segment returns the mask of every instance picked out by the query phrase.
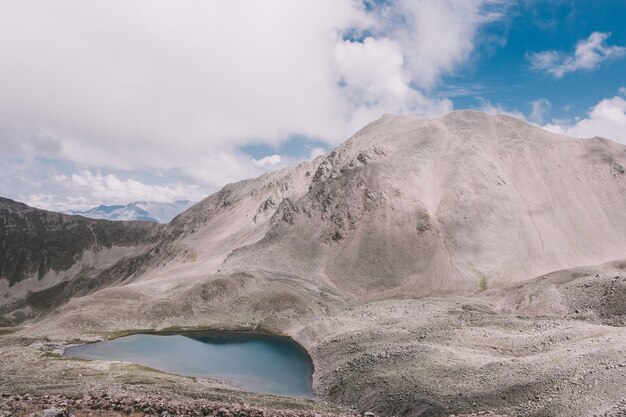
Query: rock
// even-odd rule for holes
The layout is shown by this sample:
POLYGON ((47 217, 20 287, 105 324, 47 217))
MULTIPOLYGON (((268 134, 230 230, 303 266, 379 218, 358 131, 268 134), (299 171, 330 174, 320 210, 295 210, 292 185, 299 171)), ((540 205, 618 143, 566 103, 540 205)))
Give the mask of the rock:
POLYGON ((67 417, 70 415, 69 414, 66 409, 64 409, 53 407, 46 409, 43 412, 43 417, 67 417))
MULTIPOLYGON (((85 251, 90 251, 96 241, 98 246, 148 245, 155 239, 160 228, 158 224, 150 222, 120 222, 97 220, 51 212, 32 208, 18 202, 0 197, 0 234, 6 243, 0 254, 0 276, 9 280, 9 286, 28 279, 33 274, 41 280, 48 271, 73 271, 71 268, 85 251)), ((28 313, 13 316, 10 320, 16 324, 26 319, 31 315, 37 315, 54 307, 71 295, 51 292, 49 287, 38 287, 29 288, 29 296, 21 299, 21 303, 28 303, 39 297, 45 297, 46 303, 34 304, 28 313)), ((42 342, 41 350, 53 352, 58 348, 54 342, 42 342)), ((81 274, 66 277, 79 280, 81 274)), ((79 291, 78 286, 72 289, 67 291, 79 291)), ((20 306, 20 311, 27 311, 20 306)), ((2 306, 7 308, 10 304, 2 306)))

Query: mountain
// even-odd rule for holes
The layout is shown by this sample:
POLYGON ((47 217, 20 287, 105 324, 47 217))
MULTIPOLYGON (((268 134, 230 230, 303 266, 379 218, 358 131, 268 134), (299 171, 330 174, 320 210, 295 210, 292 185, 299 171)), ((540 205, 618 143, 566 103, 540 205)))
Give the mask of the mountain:
POLYGON ((306 193, 278 201, 264 237, 258 241, 235 251, 221 267, 224 272, 233 274, 258 270, 266 274, 295 276, 330 285, 356 298, 421 296, 477 290, 483 276, 490 287, 509 285, 556 270, 605 262, 624 257, 626 246, 626 154, 624 146, 599 138, 579 140, 549 133, 510 117, 493 117, 471 112, 456 112, 440 119, 424 119, 408 116, 388 116, 366 127, 324 158, 306 182, 306 193))
MULTIPOLYGON (((626 147, 602 138, 576 139, 548 132, 506 115, 495 116, 461 110, 438 118, 387 115, 363 128, 336 149, 311 161, 226 186, 167 223, 145 231, 146 237, 120 258, 115 258, 78 292, 64 292, 63 304, 16 334, 20 337, 49 338, 60 341, 117 334, 136 329, 244 329, 291 335, 307 349, 315 364, 314 389, 321 399, 387 415, 434 416, 474 412, 477 405, 512 415, 602 415, 615 406, 620 414, 626 386, 622 365, 626 317, 626 147)), ((21 228, 18 232, 35 238, 54 224, 38 229, 21 228)), ((24 258, 33 283, 40 262, 24 258)), ((15 286, 3 275, 0 283, 0 297, 15 286)), ((32 386, 45 386, 53 376, 46 374, 32 386)), ((99 382, 98 375, 83 382, 91 387, 99 382)), ((72 364, 75 374, 86 374, 80 364, 72 364)), ((158 389, 170 389, 165 379, 158 389)))
POLYGON ((187 200, 179 200, 169 203, 150 202, 140 201, 134 202, 127 205, 101 205, 85 211, 67 211, 66 214, 77 215, 96 219, 117 220, 127 220, 149 221, 161 223, 167 223, 175 217, 192 206, 194 202, 187 200))
POLYGON ((97 276, 122 258, 129 255, 155 240, 161 226, 148 222, 114 222, 94 220, 36 209, 15 201, 0 197, 0 278, 0 295, 3 299, 0 303, 0 323, 19 322, 36 316, 83 292, 89 292, 98 287, 97 276))

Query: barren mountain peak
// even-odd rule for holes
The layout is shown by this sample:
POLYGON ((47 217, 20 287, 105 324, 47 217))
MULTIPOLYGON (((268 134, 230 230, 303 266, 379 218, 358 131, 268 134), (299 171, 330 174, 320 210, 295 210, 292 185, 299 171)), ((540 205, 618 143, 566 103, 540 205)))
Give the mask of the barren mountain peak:
MULTIPOLYGON (((591 307, 604 323, 621 322, 620 292, 605 292, 621 282, 613 272, 622 267, 626 244, 626 173, 626 147, 604 139, 581 140, 554 134, 509 116, 494 116, 474 111, 457 111, 441 117, 423 118, 404 115, 386 115, 364 127, 335 149, 311 161, 228 185, 195 205, 164 226, 138 224, 120 228, 120 223, 49 213, 12 202, 0 206, 2 236, 27 236, 34 243, 51 230, 27 227, 32 221, 54 224, 52 239, 73 239, 81 242, 72 253, 76 262, 49 257, 34 244, 36 264, 21 266, 19 279, 0 280, 5 321, 14 323, 40 313, 44 318, 25 333, 63 337, 121 329, 205 325, 251 328, 293 334, 315 353, 317 383, 333 388, 325 394, 336 400, 361 401, 326 364, 350 356, 352 337, 374 340, 379 332, 391 325, 387 339, 408 347, 415 341, 401 341, 407 325, 413 334, 444 316, 438 329, 476 316, 520 311, 525 314, 556 315, 591 307), (598 306, 590 306, 576 281, 580 278, 594 299, 613 297, 598 306), (335 331, 344 345, 337 359, 328 347, 335 331), (603 273, 596 283, 580 276, 603 273), (78 294, 50 315, 51 308, 78 294), (22 229, 13 228, 16 221, 22 221, 22 229), (68 226, 57 230, 59 219, 68 226)), ((460 346, 421 355, 419 376, 425 363, 440 361, 442 352, 454 352, 459 362, 479 367, 484 352, 468 361, 465 343, 480 339, 469 329, 460 346)), ((395 405, 384 403, 389 413, 395 405)))

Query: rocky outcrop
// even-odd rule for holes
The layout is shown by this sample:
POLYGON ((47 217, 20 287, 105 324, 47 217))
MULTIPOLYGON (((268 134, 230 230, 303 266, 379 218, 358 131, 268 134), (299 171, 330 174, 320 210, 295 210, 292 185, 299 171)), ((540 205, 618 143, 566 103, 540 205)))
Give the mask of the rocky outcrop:
MULTIPOLYGON (((117 222, 89 219, 79 216, 73 216, 36 209, 9 199, 0 198, 0 282, 4 281, 4 286, 0 285, 0 313, 7 313, 12 309, 20 308, 29 310, 28 314, 13 316, 13 322, 35 313, 33 310, 44 311, 70 298, 76 291, 62 291, 75 279, 89 280, 95 273, 138 248, 155 243, 160 226, 147 222, 117 222)), ((102 285, 92 285, 93 291, 102 285)))
POLYGON ((626 164, 625 146, 603 139, 575 139, 550 133, 508 116, 489 116, 478 112, 462 111, 441 118, 427 119, 408 116, 386 116, 367 126, 322 159, 304 196, 281 203, 266 235, 259 241, 234 252, 222 267, 223 271, 243 272, 258 269, 282 275, 306 275, 319 282, 332 282, 340 289, 356 297, 390 298, 481 291, 485 286, 505 286, 556 270, 588 264, 592 265, 622 258, 626 247, 626 178, 619 169, 626 164))
MULTIPOLYGON (((21 395, 1 395, 0 400, 0 416, 9 417, 25 415, 30 415, 34 417, 65 417, 76 415, 108 416, 113 415, 132 415, 139 414, 149 416, 171 417, 181 415, 193 417, 213 416, 218 417, 264 417, 268 416, 285 417, 361 417, 360 414, 345 412, 341 410, 320 412, 311 410, 284 409, 204 400, 166 400, 160 397, 150 396, 137 396, 133 397, 103 394, 86 395, 80 398, 71 398, 53 395, 48 395, 40 397, 27 394, 21 395)), ((374 417, 374 413, 366 412, 365 417, 374 417)))
POLYGON ((86 250, 99 250, 116 246, 136 246, 154 241, 159 228, 148 222, 123 222, 103 221, 39 210, 11 200, 0 197, 0 277, 7 280, 10 286, 34 274, 39 280, 50 271, 65 271, 72 267, 86 250))

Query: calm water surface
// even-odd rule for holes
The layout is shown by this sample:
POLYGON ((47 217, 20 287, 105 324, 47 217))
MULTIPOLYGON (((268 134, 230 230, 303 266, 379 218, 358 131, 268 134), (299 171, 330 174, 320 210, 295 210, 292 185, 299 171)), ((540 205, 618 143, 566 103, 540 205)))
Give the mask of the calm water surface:
POLYGON ((223 332, 210 332, 179 335, 153 335, 139 334, 101 342, 69 348, 64 353, 69 356, 91 359, 133 362, 171 373, 189 376, 204 377, 225 381, 247 391, 290 396, 312 397, 312 379, 313 367, 310 357, 302 347, 289 338, 251 333, 223 332))

